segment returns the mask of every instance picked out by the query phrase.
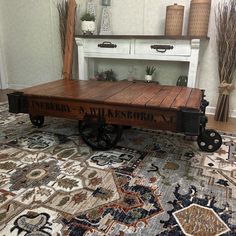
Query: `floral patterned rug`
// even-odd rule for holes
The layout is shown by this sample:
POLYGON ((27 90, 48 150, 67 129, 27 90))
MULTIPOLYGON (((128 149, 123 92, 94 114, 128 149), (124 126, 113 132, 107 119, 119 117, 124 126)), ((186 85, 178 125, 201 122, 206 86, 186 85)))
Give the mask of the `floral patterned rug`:
POLYGON ((195 142, 186 140, 182 135, 167 132, 149 131, 134 129, 125 130, 121 140, 115 148, 107 152, 92 151, 81 139, 78 134, 78 125, 76 121, 47 117, 43 127, 39 129, 31 124, 27 115, 17 114, 9 114, 7 104, 1 104, 0 109, 0 235, 5 236, 17 235, 24 236, 44 236, 53 235, 57 236, 108 235, 120 236, 145 235, 175 236, 182 235, 206 236, 223 235, 231 236, 236 235, 236 137, 232 135, 223 135, 223 145, 218 152, 211 154, 200 152, 195 142))

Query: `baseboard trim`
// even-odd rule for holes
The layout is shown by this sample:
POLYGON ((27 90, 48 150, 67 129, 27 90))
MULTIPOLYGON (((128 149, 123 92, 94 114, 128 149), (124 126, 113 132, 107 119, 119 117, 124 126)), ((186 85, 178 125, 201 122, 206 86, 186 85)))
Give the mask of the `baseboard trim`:
MULTIPOLYGON (((3 47, 1 42, 1 38, 0 39, 0 89, 7 89, 8 87, 8 78, 6 65, 6 61, 5 56, 4 47, 3 47), (2 50, 1 47, 1 45, 2 46, 2 50)), ((1 32, 0 31, 0 36, 1 36, 1 32)))
POLYGON ((8 84, 8 88, 11 89, 16 90, 20 89, 24 89, 28 87, 32 87, 32 85, 28 85, 28 86, 24 84, 25 85, 21 84, 8 84))
MULTIPOLYGON (((216 107, 207 107, 206 112, 206 114, 211 115, 215 115, 216 107)), ((230 113, 230 117, 235 118, 236 118, 236 110, 231 110, 230 113)))

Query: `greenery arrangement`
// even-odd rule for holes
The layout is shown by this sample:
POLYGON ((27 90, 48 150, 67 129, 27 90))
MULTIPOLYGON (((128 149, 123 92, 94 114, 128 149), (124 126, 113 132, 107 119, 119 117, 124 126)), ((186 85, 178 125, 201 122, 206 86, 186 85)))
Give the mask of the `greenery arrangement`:
POLYGON ((146 75, 153 75, 154 71, 155 73, 156 68, 154 66, 150 67, 152 66, 147 66, 146 69, 146 75))
POLYGON ((95 75, 95 79, 99 81, 116 81, 117 79, 116 80, 116 75, 114 71, 111 69, 112 70, 108 70, 103 72, 98 73, 95 75))
POLYGON ((68 9, 68 2, 65 0, 61 0, 61 1, 57 3, 57 8, 59 16, 59 28, 61 43, 61 48, 62 58, 64 58, 65 50, 66 32, 67 25, 68 9))
POLYGON ((89 13, 86 13, 81 17, 81 21, 95 21, 95 16, 94 15, 89 13))
POLYGON ((217 37, 218 62, 219 82, 220 82, 219 89, 219 96, 216 109, 215 120, 220 121, 228 121, 229 115, 229 98, 230 94, 234 88, 233 84, 234 74, 236 70, 236 0, 230 0, 226 2, 225 1, 219 2, 218 7, 215 12, 216 17, 217 37))
POLYGON ((179 77, 177 81, 176 86, 185 86, 186 88, 188 81, 188 77, 186 76, 179 76, 179 77))

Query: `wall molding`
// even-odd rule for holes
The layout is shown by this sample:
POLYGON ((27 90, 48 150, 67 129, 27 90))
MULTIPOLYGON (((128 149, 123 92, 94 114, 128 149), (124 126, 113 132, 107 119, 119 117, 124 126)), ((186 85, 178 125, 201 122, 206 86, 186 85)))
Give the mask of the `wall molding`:
MULTIPOLYGON (((216 107, 207 107, 206 112, 206 114, 211 115, 215 115, 216 107)), ((230 110, 230 117, 235 118, 236 118, 236 110, 230 110)))
POLYGON ((23 89, 28 87, 32 87, 34 85, 28 85, 28 86, 24 84, 25 85, 21 84, 8 84, 9 89, 18 90, 19 89, 23 89))
POLYGON ((0 40, 0 89, 7 89, 8 87, 8 78, 6 64, 4 48, 2 46, 1 37, 0 40))
POLYGON ((50 22, 51 20, 50 25, 50 38, 52 46, 53 53, 51 53, 51 60, 53 73, 55 76, 56 72, 56 66, 55 57, 57 56, 56 51, 55 44, 55 40, 53 36, 54 34, 54 29, 56 29, 58 27, 55 22, 55 18, 53 16, 53 7, 56 7, 56 4, 52 1, 54 0, 50 0, 49 2, 50 6, 50 22))

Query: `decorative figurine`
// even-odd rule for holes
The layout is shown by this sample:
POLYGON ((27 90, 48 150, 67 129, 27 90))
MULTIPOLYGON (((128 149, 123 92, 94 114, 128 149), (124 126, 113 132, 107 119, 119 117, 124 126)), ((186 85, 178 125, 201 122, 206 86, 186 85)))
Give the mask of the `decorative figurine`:
POLYGON ((87 4, 87 13, 91 14, 89 15, 94 15, 95 19, 95 29, 94 34, 97 34, 97 26, 96 28, 97 24, 96 20, 97 18, 97 12, 96 3, 95 5, 94 0, 89 0, 87 4))
POLYGON ((100 35, 110 35, 112 34, 111 17, 111 13, 110 8, 111 4, 111 0, 102 0, 102 4, 103 8, 102 9, 101 26, 100 31, 100 35))

